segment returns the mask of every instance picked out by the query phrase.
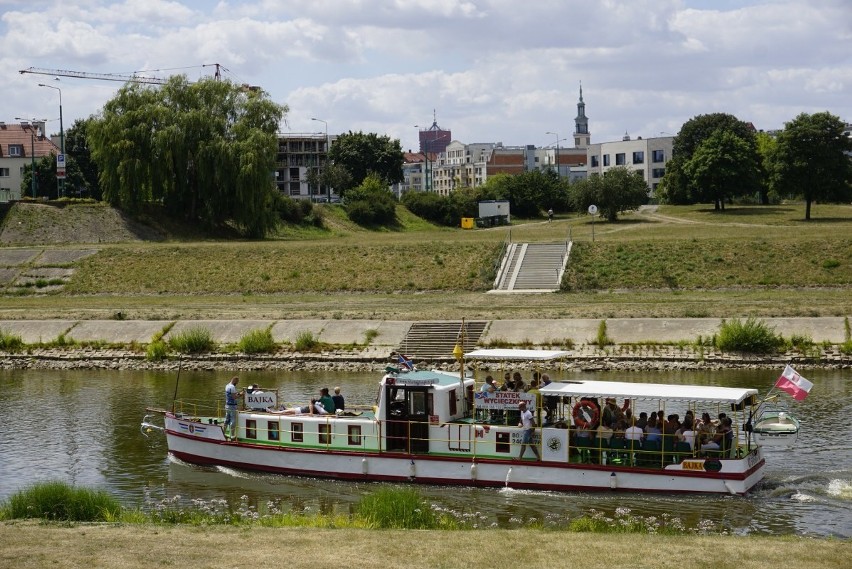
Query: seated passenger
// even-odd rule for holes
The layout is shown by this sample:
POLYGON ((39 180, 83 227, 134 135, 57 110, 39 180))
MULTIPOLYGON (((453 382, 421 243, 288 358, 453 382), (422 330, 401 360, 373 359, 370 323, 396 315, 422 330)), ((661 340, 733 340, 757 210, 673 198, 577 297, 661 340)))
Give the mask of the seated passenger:
POLYGON ((656 416, 651 416, 653 417, 649 418, 646 426, 644 430, 646 436, 646 440, 651 441, 662 442, 662 431, 659 426, 656 416))
POLYGON ((631 417, 631 426, 626 429, 625 434, 625 439, 629 441, 641 442, 644 435, 643 430, 636 426, 636 422, 634 418, 631 417))
POLYGON ((731 420, 727 418, 724 418, 723 423, 716 429, 712 438, 707 442, 701 445, 701 451, 713 451, 729 449, 733 438, 733 433, 731 427, 731 420))
POLYGON ((695 446, 695 439, 696 433, 693 429, 693 419, 692 415, 687 415, 684 420, 683 427, 676 440, 683 442, 687 442, 689 445, 691 450, 694 450, 695 446))
POLYGON ((608 443, 613 435, 613 430, 610 425, 601 422, 601 423, 597 430, 597 438, 608 443))

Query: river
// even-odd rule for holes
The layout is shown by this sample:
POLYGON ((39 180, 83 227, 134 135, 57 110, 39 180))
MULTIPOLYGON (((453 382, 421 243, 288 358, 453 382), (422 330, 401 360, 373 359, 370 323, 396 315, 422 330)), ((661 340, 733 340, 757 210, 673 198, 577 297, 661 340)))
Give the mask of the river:
MULTIPOLYGON (((164 437, 156 431, 146 436, 139 430, 145 407, 170 407, 174 397, 209 403, 220 397, 231 371, 183 371, 179 374, 162 372, 86 370, 0 370, 0 430, 0 501, 35 481, 56 480, 108 490, 127 506, 142 506, 152 500, 180 497, 183 501, 224 499, 233 504, 244 501, 257 505, 273 502, 295 511, 345 512, 377 485, 261 474, 183 464, 168 457, 164 437)), ((593 510, 611 515, 619 508, 628 508, 634 515, 679 517, 690 527, 709 519, 738 534, 800 534, 852 538, 852 370, 807 370, 798 370, 815 384, 807 400, 790 406, 803 423, 798 443, 791 449, 766 451, 767 475, 763 483, 747 497, 713 496, 680 496, 610 493, 563 493, 419 486, 422 495, 434 505, 477 520, 483 526, 515 527, 534 518, 543 521, 577 517, 593 510)), ((349 404, 373 404, 380 375, 368 372, 240 372, 242 386, 252 383, 279 389, 286 402, 304 402, 322 387, 340 386, 349 404)), ((571 378, 682 383, 758 388, 765 394, 780 370, 750 370, 571 373, 571 378)), ((550 372, 557 382, 563 373, 550 372)))

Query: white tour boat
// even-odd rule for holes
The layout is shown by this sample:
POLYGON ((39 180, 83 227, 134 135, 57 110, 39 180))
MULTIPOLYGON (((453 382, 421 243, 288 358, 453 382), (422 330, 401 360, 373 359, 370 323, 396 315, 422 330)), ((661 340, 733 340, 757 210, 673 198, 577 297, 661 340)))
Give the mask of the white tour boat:
POLYGON ((758 444, 768 447, 789 447, 796 443, 800 427, 800 421, 786 409, 768 408, 759 412, 752 425, 752 436, 758 444))
MULTIPOLYGON (((252 407, 239 410, 235 440, 225 439, 222 409, 205 411, 176 403, 171 411, 151 409, 164 415, 164 424, 156 425, 148 414, 142 424, 143 432, 154 428, 164 431, 170 453, 185 462, 283 474, 356 480, 519 488, 542 490, 597 490, 745 494, 762 479, 765 464, 760 445, 745 433, 735 432, 726 448, 702 452, 667 432, 654 444, 601 435, 590 429, 600 422, 601 407, 608 398, 629 402, 635 412, 685 413, 726 412, 733 420, 734 429, 740 429, 756 399, 757 389, 580 380, 555 382, 540 388, 540 394, 505 391, 486 393, 472 376, 445 372, 388 368, 380 383, 377 404, 369 411, 326 415, 277 411, 277 394, 272 390, 245 400, 252 407), (541 458, 528 451, 519 461, 523 432, 517 422, 519 402, 527 400, 541 418, 543 401, 557 409, 546 425, 536 424, 533 441, 541 458)), ((510 362, 515 370, 523 361, 538 366, 569 353, 539 350, 477 350, 464 356, 469 360, 510 362)))

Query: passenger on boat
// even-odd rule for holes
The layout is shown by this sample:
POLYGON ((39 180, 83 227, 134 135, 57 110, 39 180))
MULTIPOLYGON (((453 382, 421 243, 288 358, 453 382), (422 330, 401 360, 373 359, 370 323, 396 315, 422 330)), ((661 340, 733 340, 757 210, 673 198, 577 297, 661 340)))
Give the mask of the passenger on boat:
POLYGON ((711 440, 701 445, 701 451, 708 451, 729 450, 733 438, 733 432, 731 428, 732 423, 731 419, 724 417, 722 423, 716 430, 711 440))
POLYGON ((691 449, 694 450, 696 433, 693 428, 693 417, 690 413, 685 416, 682 430, 677 436, 676 440, 688 443, 691 449))
POLYGON ((335 412, 340 411, 345 411, 345 403, 344 398, 341 394, 341 387, 334 387, 334 394, 332 398, 334 405, 335 412))
POLYGON ((542 397, 540 393, 539 387, 538 380, 534 378, 531 382, 527 391, 527 393, 535 394, 535 416, 538 423, 542 422, 541 421, 542 397))
POLYGON ((644 412, 640 412, 639 417, 636 422, 636 426, 644 430, 645 430, 648 424, 648 416, 647 412, 642 411, 644 412))
POLYGON ((597 430, 597 438, 604 441, 609 442, 613 435, 613 430, 611 426, 603 422, 602 421, 597 430))
POLYGON ((243 391, 238 391, 237 386, 239 382, 239 377, 234 375, 225 387, 225 419, 223 431, 226 438, 233 438, 237 421, 238 401, 243 395, 243 391))
POLYGON ((309 414, 326 415, 330 413, 325 408, 319 400, 312 399, 310 405, 306 406, 302 406, 290 407, 276 413, 286 415, 296 415, 309 414))
POLYGON ((629 400, 626 400, 623 408, 618 408, 615 398, 605 398, 605 405, 602 411, 602 420, 608 424, 612 424, 625 418, 624 410, 629 408, 629 400))
MULTIPOLYGON (((546 413, 545 418, 545 422, 550 423, 555 420, 558 406, 559 398, 558 396, 544 396, 544 405, 546 413)), ((542 374, 542 383, 545 387, 550 385, 551 381, 548 374, 542 374)))
POLYGON ((514 392, 526 392, 525 386, 526 387, 523 379, 520 372, 514 372, 513 376, 514 392))
POLYGON ((702 445, 708 442, 712 439, 715 432, 715 429, 710 417, 709 413, 705 412, 702 415, 701 421, 696 429, 699 445, 702 445))
POLYGON ((321 403, 326 412, 331 414, 335 412, 335 406, 334 402, 332 398, 329 394, 329 390, 326 386, 320 389, 320 394, 319 403, 321 403))
POLYGON ((635 423, 636 423, 635 419, 631 418, 630 427, 627 428, 625 432, 625 439, 629 441, 641 442, 643 438, 644 434, 641 428, 637 427, 635 423))
MULTIPOLYGON (((644 430, 647 441, 653 441, 662 442, 662 431, 659 426, 657 418, 654 414, 652 417, 648 419, 647 424, 644 430)), ((637 424, 638 427, 638 421, 637 424)))
POLYGON ((522 436, 522 441, 520 453, 518 457, 519 461, 523 457, 527 447, 530 447, 538 460, 542 460, 537 448, 533 441, 534 430, 535 424, 532 412, 528 410, 525 400, 519 403, 520 421, 517 425, 523 429, 522 436))

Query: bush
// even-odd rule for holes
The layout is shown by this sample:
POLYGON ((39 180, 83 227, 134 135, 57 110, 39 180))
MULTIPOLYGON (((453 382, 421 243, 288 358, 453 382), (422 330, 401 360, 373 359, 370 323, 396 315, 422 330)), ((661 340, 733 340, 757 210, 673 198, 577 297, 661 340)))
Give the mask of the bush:
POLYGON ((396 216, 396 208, 397 202, 394 196, 380 178, 374 175, 369 175, 359 187, 350 190, 346 193, 345 206, 347 214, 352 221, 361 225, 394 225, 398 223, 396 216))
POLYGON ((765 322, 749 317, 745 322, 735 319, 728 321, 723 320, 716 341, 716 347, 723 351, 736 351, 756 354, 769 353, 776 351, 783 343, 783 339, 769 326, 765 322))
POLYGON ((302 352, 308 352, 314 350, 319 344, 318 339, 314 337, 313 333, 309 331, 302 331, 297 336, 295 344, 295 350, 302 352))
POLYGON ((18 335, 8 333, 0 329, 0 349, 9 352, 15 352, 19 351, 23 348, 24 344, 21 337, 18 335))
POLYGON ((122 510, 117 500, 104 491, 76 488, 66 483, 58 481, 35 483, 28 488, 13 495, 0 508, 3 519, 19 519, 36 518, 56 521, 94 522, 115 520, 122 510))
POLYGON ((436 529, 440 527, 440 520, 431 508, 414 489, 389 489, 379 490, 361 499, 356 508, 357 513, 371 528, 390 529, 436 529))
POLYGON ((242 336, 238 344, 239 351, 247 354, 264 353, 274 352, 277 346, 271 333, 271 328, 267 328, 262 330, 253 330, 242 336))
POLYGON ((187 353, 198 353, 211 351, 214 346, 210 331, 204 327, 196 326, 188 329, 168 339, 169 346, 176 351, 187 353))
POLYGON ((165 342, 160 339, 157 339, 148 344, 146 351, 146 359, 150 361, 159 361, 165 359, 168 354, 168 347, 165 342))
POLYGON ((608 332, 606 320, 602 320, 599 325, 595 342, 599 347, 603 347, 609 345, 614 344, 614 341, 608 336, 608 332))

